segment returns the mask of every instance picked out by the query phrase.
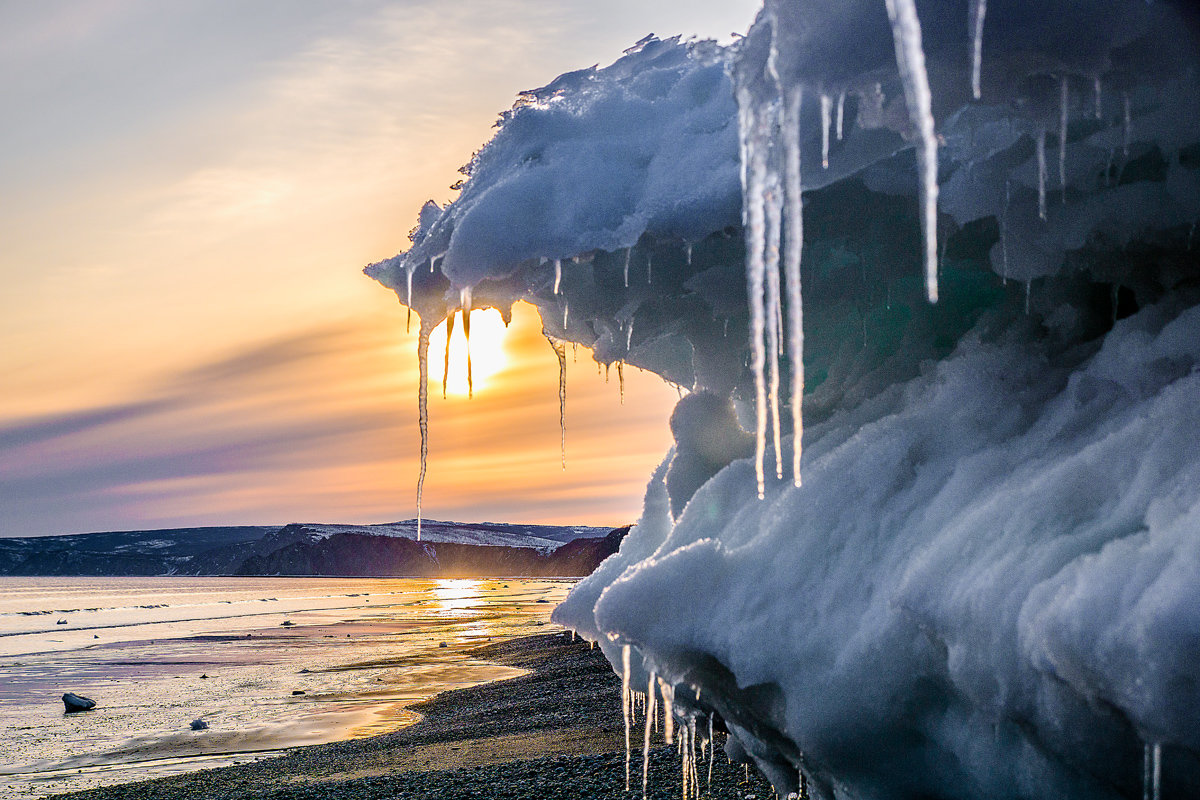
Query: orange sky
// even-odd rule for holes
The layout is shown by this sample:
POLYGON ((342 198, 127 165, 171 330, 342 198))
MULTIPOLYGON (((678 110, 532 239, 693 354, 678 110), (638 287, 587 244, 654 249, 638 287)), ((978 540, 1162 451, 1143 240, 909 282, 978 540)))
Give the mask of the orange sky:
MULTIPOLYGON (((0 4, 0 103, 10 112, 0 134, 0 364, 0 536, 208 524, 394 520, 413 516, 417 448, 415 343, 393 294, 361 275, 362 266, 400 251, 423 201, 452 199, 458 166, 491 134, 491 124, 521 89, 544 84, 561 72, 613 59, 648 31, 720 36, 747 28, 758 2, 594 3, 584 8, 531 1, 403 2, 246 4, 225 0, 77 0, 63 3, 0 4)), ((426 516, 449 519, 619 524, 635 519, 645 479, 670 442, 665 423, 677 394, 652 375, 626 374, 629 404, 619 405, 615 373, 607 386, 584 350, 569 370, 568 471, 559 470, 556 360, 532 311, 519 312, 505 341, 506 367, 471 401, 434 392, 426 516)))

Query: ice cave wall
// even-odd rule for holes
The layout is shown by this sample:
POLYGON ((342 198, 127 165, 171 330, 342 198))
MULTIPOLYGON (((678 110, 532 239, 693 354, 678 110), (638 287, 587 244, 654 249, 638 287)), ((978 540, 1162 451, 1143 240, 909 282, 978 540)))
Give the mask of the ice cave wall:
POLYGON ((786 791, 805 773, 811 794, 832 797, 1134 797, 1158 788, 1165 797, 1200 794, 1200 297, 1200 89, 1195 16, 1187 4, 1112 0, 916 2, 932 129, 917 119, 895 2, 851 1, 768 3, 751 31, 733 47, 646 38, 610 67, 576 71, 523 95, 468 166, 457 201, 423 209, 409 251, 367 268, 432 326, 461 305, 506 308, 521 298, 539 306, 549 338, 592 346, 597 361, 635 363, 691 390, 671 420, 677 443, 649 483, 643 516, 618 553, 575 590, 554 616, 599 643, 618 670, 627 644, 635 687, 654 673, 669 682, 681 715, 720 714, 741 749, 786 791), (803 287, 803 486, 793 483, 788 338, 795 298, 786 292, 787 258, 798 257, 803 287), (933 262, 939 302, 926 302, 929 258, 920 154, 929 129, 936 135, 937 201, 933 262), (764 498, 756 491, 755 451, 764 459, 764 498), (793 157, 802 194, 787 187, 793 157))

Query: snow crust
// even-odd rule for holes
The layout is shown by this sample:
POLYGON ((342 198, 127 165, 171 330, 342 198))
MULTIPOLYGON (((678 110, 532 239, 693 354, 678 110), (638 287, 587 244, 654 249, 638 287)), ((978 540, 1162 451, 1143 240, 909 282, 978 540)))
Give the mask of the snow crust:
POLYGON ((676 442, 648 483, 641 519, 614 554, 557 608, 554 619, 595 641, 635 688, 658 674, 683 718, 718 713, 734 736, 730 753, 754 760, 785 797, 803 774, 814 798, 1138 797, 1150 785, 1167 797, 1200 796, 1200 245, 1200 52, 1195 11, 1185 2, 1078 0, 901 3, 915 11, 921 39, 894 31, 884 0, 768 0, 754 27, 732 47, 646 37, 610 67, 579 70, 523 95, 470 163, 457 201, 423 208, 409 250, 366 269, 433 324, 464 303, 507 310, 520 299, 538 306, 550 342, 590 346, 597 361, 637 364, 688 390, 670 421, 676 442), (929 107, 910 114, 912 70, 924 70, 929 107), (938 199, 932 221, 921 197, 938 199), (792 444, 803 422, 802 456, 792 444), (933 277, 938 303, 925 301, 933 277))

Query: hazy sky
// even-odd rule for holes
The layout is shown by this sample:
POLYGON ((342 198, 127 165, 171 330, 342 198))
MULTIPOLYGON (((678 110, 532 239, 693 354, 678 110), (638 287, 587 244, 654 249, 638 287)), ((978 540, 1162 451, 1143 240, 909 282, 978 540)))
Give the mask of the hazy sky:
MULTIPOLYGON (((300 0, 0 0, 0 276, 0 536, 207 524, 393 520, 412 516, 417 462, 415 343, 393 294, 361 275, 361 266, 401 251, 424 200, 449 201, 457 172, 520 90, 545 84, 562 72, 611 60, 647 33, 728 37, 747 28, 759 4, 751 0, 405 2, 300 0)), ((644 481, 670 442, 665 422, 677 394, 650 374, 626 374, 627 405, 620 405, 615 371, 607 385, 584 350, 569 368, 568 471, 559 470, 556 360, 533 313, 521 312, 494 359, 502 368, 472 400, 435 393, 425 511, 433 518, 619 524, 636 518, 644 481)))

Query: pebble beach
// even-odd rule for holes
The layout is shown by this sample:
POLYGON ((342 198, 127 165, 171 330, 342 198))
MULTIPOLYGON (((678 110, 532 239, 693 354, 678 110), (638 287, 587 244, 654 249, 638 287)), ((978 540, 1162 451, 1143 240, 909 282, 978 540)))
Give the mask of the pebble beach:
MULTIPOLYGON (((634 748, 631 791, 626 792, 624 726, 621 710, 619 681, 599 651, 563 632, 505 640, 473 649, 470 656, 528 671, 519 677, 446 692, 412 708, 423 716, 417 724, 372 737, 292 749, 283 755, 244 764, 59 795, 74 800, 209 800, 267 798, 274 800, 382 800, 386 798, 618 798, 641 796, 641 750, 634 748)), ((743 800, 772 798, 771 786, 753 769, 729 762, 720 748, 724 737, 718 734, 711 783, 707 781, 708 762, 702 763, 699 796, 743 800)), ((651 753, 647 798, 681 797, 681 766, 677 749, 657 736, 651 753)))

